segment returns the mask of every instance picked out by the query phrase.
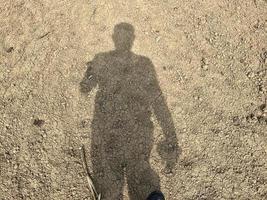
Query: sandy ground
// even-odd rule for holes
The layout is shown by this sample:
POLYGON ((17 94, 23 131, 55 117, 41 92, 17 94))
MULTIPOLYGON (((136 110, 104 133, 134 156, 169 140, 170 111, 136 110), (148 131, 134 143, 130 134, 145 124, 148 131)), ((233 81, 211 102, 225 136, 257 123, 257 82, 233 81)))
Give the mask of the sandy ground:
MULTIPOLYGON (((166 199, 181 200, 205 200, 219 199, 262 200, 267 199, 267 12, 267 0, 221 0, 186 0, 182 1, 168 0, 130 0, 0 0, 0 172, 0 200, 27 199, 78 199, 91 199, 82 163, 80 147, 85 146, 89 169, 98 183, 100 175, 105 181, 97 186, 104 193, 110 192, 110 199, 135 199, 134 195, 139 193, 147 185, 152 186, 153 175, 143 172, 148 168, 160 183, 161 190, 166 194, 166 199), (114 44, 112 38, 115 25, 124 21, 135 28, 135 38, 131 58, 113 55, 114 44), (101 105, 108 109, 109 100, 100 101, 99 94, 109 91, 106 96, 116 94, 111 91, 117 82, 124 95, 132 99, 129 103, 121 102, 126 108, 126 114, 120 117, 111 112, 111 118, 105 118, 107 114, 101 115, 101 105), (102 79, 90 91, 82 92, 81 83, 85 78, 89 62, 116 70, 97 72, 102 79), (177 142, 175 158, 165 157, 158 147, 168 140, 168 136, 172 138, 168 142, 177 142), (142 109, 139 100, 143 99, 150 113, 137 118, 138 123, 127 118, 134 108, 142 109), (121 70, 115 72, 120 65, 137 66, 127 75, 123 75, 121 70), (135 97, 132 92, 146 84, 153 84, 135 97), (154 95, 156 102, 161 102, 164 108, 161 113, 151 100, 154 95), (177 161, 171 170, 167 170, 170 159, 177 161), (160 91, 162 100, 158 100, 152 91, 160 91), (96 140, 104 147, 104 151, 93 145, 96 140), (110 124, 110 119, 119 120, 115 127, 110 124), (102 167, 97 167, 97 161, 102 161, 102 167), (95 163, 93 156, 95 152, 98 156, 95 163), (130 82, 125 81, 124 77, 129 77, 130 82), (99 169, 103 171, 96 174, 99 169)), ((112 101, 115 105, 119 101, 112 101)))

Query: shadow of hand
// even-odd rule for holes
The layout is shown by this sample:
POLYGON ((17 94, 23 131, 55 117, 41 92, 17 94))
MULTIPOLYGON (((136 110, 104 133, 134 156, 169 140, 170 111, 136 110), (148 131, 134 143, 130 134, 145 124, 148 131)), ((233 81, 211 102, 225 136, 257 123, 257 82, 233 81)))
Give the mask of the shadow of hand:
POLYGON ((158 144, 157 150, 162 159, 164 160, 166 165, 165 170, 166 173, 173 173, 173 169, 174 169, 178 160, 180 153, 181 155, 181 150, 178 145, 177 142, 177 140, 171 139, 166 139, 162 141, 158 144))

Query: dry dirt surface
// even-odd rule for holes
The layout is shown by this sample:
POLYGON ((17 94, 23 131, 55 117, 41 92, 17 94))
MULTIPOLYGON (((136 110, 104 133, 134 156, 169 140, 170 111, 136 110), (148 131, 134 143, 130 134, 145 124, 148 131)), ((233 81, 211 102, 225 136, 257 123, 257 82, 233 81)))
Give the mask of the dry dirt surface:
POLYGON ((219 199, 248 200, 267 200, 267 0, 186 0, 182 1, 172 0, 22 0, 0 0, 0 200, 34 199, 61 200, 79 200, 92 199, 86 177, 80 148, 84 144, 89 171, 92 175, 98 191, 102 193, 104 199, 119 199, 141 200, 152 190, 161 189, 169 200, 215 200, 219 199))

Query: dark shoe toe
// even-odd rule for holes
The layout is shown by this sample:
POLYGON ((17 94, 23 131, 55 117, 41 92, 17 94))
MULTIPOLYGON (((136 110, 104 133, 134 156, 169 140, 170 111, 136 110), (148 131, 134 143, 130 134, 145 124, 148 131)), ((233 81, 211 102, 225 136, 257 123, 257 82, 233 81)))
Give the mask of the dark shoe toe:
POLYGON ((155 191, 153 192, 148 196, 147 200, 165 200, 163 193, 159 191, 155 191))

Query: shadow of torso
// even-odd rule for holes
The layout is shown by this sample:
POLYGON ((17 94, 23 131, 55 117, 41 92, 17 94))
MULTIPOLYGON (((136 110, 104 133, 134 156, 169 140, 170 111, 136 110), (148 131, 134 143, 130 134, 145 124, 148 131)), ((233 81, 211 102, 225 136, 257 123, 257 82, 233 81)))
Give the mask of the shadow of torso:
POLYGON ((102 135, 106 143, 111 137, 114 141, 115 137, 117 142, 112 142, 113 145, 120 143, 120 148, 126 145, 129 149, 128 143, 132 141, 136 144, 139 141, 144 144, 144 136, 148 142, 152 142, 151 133, 153 128, 151 120, 151 112, 149 107, 153 100, 160 93, 151 61, 147 58, 130 52, 123 54, 112 50, 111 52, 98 54, 91 63, 92 76, 98 82, 98 90, 96 96, 94 117, 92 125, 93 130, 97 129, 102 131, 102 135), (146 129, 146 132, 144 132, 139 129, 146 129), (152 129, 149 132, 148 129, 152 129))

